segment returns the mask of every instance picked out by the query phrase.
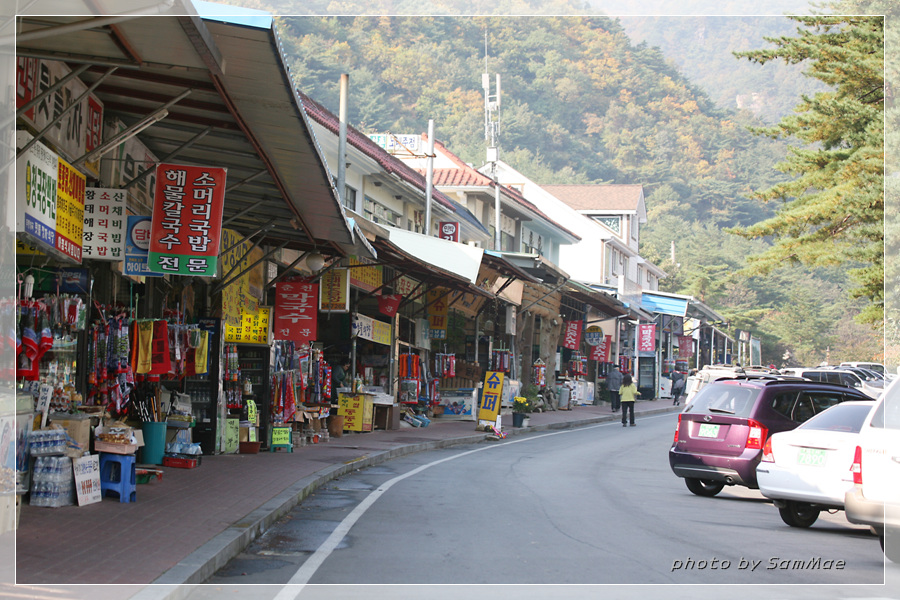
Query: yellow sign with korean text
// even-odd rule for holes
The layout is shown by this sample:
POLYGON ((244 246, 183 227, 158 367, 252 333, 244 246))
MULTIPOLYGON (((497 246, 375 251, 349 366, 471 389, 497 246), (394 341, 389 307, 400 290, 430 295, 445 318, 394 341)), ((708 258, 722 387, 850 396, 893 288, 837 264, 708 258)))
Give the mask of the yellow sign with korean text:
POLYGON ((500 411, 504 378, 504 372, 488 371, 485 376, 478 416, 479 421, 488 421, 492 423, 496 422, 498 416, 500 411))
POLYGON ((272 427, 272 438, 271 445, 276 446, 286 446, 291 445, 291 435, 292 429, 289 427, 272 427))
POLYGON ((239 326, 225 325, 225 339, 226 343, 238 343, 269 344, 270 319, 271 307, 259 307, 257 315, 253 315, 242 311, 239 326))
POLYGON ((324 273, 320 279, 319 290, 319 312, 338 312, 340 313, 349 312, 350 302, 350 282, 348 269, 332 269, 324 273))

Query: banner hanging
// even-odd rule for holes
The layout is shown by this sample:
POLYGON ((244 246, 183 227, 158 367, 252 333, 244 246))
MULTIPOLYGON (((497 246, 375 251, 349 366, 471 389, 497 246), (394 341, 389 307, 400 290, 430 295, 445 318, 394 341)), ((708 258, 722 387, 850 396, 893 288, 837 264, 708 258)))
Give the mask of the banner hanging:
POLYGON ((226 178, 226 169, 222 168, 161 164, 157 166, 152 226, 152 234, 148 258, 148 264, 151 271, 159 273, 193 276, 215 277, 217 273, 218 259, 226 178))
POLYGON ((316 301, 318 294, 318 284, 284 281, 276 284, 276 299, 273 320, 273 339, 293 341, 302 347, 317 339, 317 308, 316 301))
POLYGON ((563 347, 568 349, 577 350, 580 346, 583 322, 579 320, 575 321, 566 321, 564 324, 564 332, 563 347))

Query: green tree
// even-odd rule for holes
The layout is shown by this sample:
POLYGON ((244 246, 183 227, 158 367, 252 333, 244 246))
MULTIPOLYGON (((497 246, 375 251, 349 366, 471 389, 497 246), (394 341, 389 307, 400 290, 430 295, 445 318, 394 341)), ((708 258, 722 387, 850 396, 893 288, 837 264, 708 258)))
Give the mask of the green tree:
POLYGON ((788 17, 800 23, 797 37, 765 38, 777 47, 735 54, 761 64, 774 60, 809 64, 805 73, 827 84, 830 90, 807 97, 795 108, 796 113, 782 119, 778 125, 757 131, 773 138, 797 139, 803 146, 792 146, 786 159, 777 166, 794 178, 756 193, 757 198, 785 202, 772 218, 732 231, 749 238, 775 237, 773 247, 751 258, 745 273, 764 274, 787 263, 813 265, 848 264, 858 284, 850 295, 866 298, 869 303, 858 319, 876 325, 883 323, 883 274, 884 86, 883 17, 817 15, 812 17, 788 17))

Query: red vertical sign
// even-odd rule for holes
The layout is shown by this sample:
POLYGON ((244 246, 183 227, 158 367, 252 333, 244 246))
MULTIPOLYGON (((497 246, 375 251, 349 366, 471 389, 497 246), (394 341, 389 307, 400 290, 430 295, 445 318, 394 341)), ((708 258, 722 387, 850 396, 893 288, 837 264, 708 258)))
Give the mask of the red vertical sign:
POLYGON ((678 358, 681 360, 687 360, 691 358, 693 354, 693 338, 690 336, 679 336, 679 349, 678 358))
POLYGON ((580 345, 582 328, 583 322, 579 320, 577 321, 566 321, 564 324, 564 336, 563 347, 574 350, 578 349, 580 345))
POLYGON ((599 344, 592 346, 591 353, 589 359, 604 363, 609 362, 611 347, 611 335, 605 335, 599 344))
POLYGON ((222 168, 161 164, 157 168, 157 173, 148 261, 150 271, 169 274, 216 277, 226 180, 226 169, 222 168))
POLYGON ((638 350, 641 352, 653 352, 655 349, 655 337, 656 323, 651 323, 649 324, 640 324, 638 332, 638 350))
POLYGON ((301 346, 317 339, 318 296, 318 284, 288 281, 276 283, 276 296, 273 319, 273 339, 278 340, 284 340, 293 341, 301 346))

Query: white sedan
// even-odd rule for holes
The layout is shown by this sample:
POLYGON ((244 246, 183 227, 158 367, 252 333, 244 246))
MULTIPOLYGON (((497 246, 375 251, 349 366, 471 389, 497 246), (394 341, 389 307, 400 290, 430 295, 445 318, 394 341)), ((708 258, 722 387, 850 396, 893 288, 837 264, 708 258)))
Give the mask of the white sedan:
POLYGON ((836 405, 816 415, 793 430, 774 434, 765 443, 761 461, 757 468, 758 485, 761 493, 774 501, 784 522, 793 527, 809 527, 816 521, 821 510, 843 509, 845 493, 853 487, 852 467, 860 429, 874 406, 874 402, 860 401, 848 401, 836 405))

